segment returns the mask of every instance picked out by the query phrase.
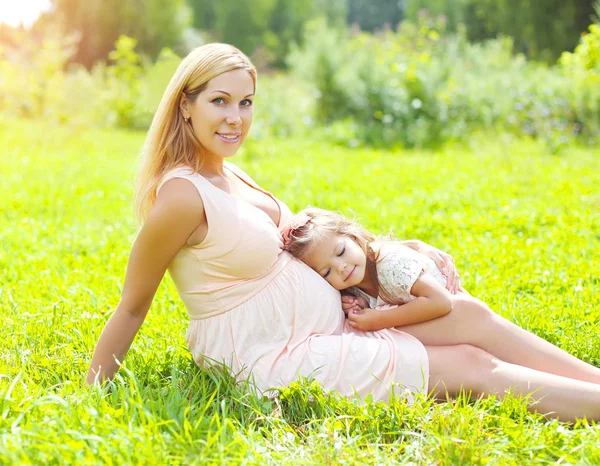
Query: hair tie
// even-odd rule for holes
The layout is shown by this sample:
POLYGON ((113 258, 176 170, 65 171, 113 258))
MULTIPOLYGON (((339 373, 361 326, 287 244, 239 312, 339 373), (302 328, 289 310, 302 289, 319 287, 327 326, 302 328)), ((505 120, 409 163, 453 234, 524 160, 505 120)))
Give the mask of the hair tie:
POLYGON ((291 220, 281 229, 281 233, 284 247, 287 250, 292 240, 292 233, 296 230, 306 225, 311 219, 311 217, 304 213, 300 213, 293 216, 291 220))

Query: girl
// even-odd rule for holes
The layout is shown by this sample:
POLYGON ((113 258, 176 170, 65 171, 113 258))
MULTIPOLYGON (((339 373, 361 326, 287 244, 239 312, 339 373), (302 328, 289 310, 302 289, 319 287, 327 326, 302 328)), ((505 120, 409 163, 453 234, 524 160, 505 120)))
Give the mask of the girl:
MULTIPOLYGON (((446 289, 446 278, 431 259, 395 241, 377 241, 376 237, 355 222, 338 213, 316 208, 309 208, 300 212, 282 231, 285 249, 317 272, 339 291, 345 290, 358 297, 343 306, 348 315, 349 325, 358 330, 371 331, 425 322, 449 313, 453 306, 452 294, 446 289)), ((477 306, 485 306, 481 301, 468 297, 477 306)), ((461 294, 467 294, 460 288, 461 294)))

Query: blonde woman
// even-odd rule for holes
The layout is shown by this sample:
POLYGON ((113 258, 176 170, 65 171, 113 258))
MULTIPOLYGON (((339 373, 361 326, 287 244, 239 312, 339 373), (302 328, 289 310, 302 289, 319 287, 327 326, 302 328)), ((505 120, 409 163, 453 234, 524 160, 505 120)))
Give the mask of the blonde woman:
MULTIPOLYGON (((280 229, 292 216, 286 205, 261 187, 240 169, 225 161, 238 151, 248 133, 252 122, 257 73, 248 59, 239 50, 224 44, 210 44, 192 51, 181 63, 166 90, 147 136, 136 191, 137 212, 143 224, 132 248, 120 302, 104 328, 96 346, 87 378, 88 383, 114 376, 147 314, 158 285, 168 269, 191 318, 186 341, 199 366, 223 361, 242 377, 252 376, 260 391, 288 383, 301 376, 313 376, 325 387, 346 395, 371 393, 375 399, 386 400, 395 386, 414 392, 436 391, 455 394, 463 387, 476 393, 500 393, 512 386, 522 393, 534 392, 540 411, 556 413, 566 421, 582 415, 600 419, 600 384, 600 372, 488 310, 465 307, 435 320, 406 327, 370 332, 356 331, 347 324, 338 292, 310 268, 284 251, 280 229)), ((447 278, 447 288, 455 293, 460 285, 450 256, 418 241, 404 243, 435 260, 447 278)), ((345 298, 344 306, 353 306, 352 298, 345 298)))

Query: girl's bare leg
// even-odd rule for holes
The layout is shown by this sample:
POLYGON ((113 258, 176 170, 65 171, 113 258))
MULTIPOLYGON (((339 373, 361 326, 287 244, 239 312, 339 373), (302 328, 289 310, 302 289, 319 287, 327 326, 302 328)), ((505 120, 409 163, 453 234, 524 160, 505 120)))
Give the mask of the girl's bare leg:
POLYGON ((429 390, 442 397, 458 394, 462 388, 476 395, 496 394, 501 398, 507 389, 511 389, 514 395, 526 395, 531 394, 531 398, 537 402, 528 409, 568 422, 585 417, 591 420, 600 420, 600 385, 585 382, 547 373, 505 362, 478 348, 470 345, 456 345, 454 346, 426 346, 429 358, 430 369, 429 390))
POLYGON ((447 345, 468 344, 478 347, 506 362, 565 377, 600 384, 600 369, 584 362, 493 312, 484 302, 467 295, 460 294, 453 297, 454 306, 452 311, 444 317, 418 324, 398 328, 416 337, 425 345, 443 346, 447 345))

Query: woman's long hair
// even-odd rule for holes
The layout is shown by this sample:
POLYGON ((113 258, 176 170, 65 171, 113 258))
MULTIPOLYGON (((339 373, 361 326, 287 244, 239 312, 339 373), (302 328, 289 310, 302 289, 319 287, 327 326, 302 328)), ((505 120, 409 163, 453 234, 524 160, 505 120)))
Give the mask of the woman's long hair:
POLYGON ((257 72, 247 56, 234 47, 226 44, 214 43, 196 48, 183 59, 169 83, 164 93, 149 130, 142 151, 141 162, 135 186, 135 212, 141 223, 145 220, 156 199, 158 185, 165 174, 170 170, 179 166, 187 166, 198 172, 203 164, 202 155, 202 147, 195 135, 191 124, 185 121, 180 110, 180 102, 183 94, 193 102, 200 93, 206 88, 208 81, 223 73, 244 68, 251 76, 256 87, 257 72))

